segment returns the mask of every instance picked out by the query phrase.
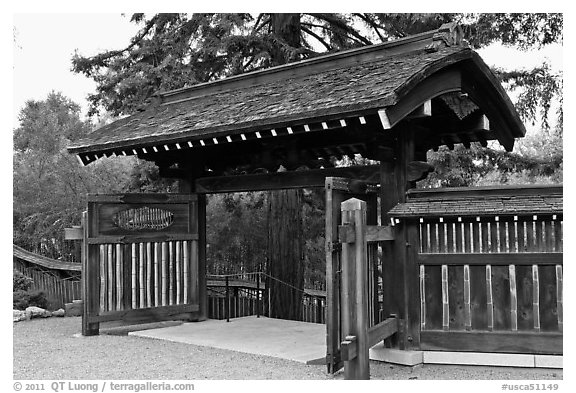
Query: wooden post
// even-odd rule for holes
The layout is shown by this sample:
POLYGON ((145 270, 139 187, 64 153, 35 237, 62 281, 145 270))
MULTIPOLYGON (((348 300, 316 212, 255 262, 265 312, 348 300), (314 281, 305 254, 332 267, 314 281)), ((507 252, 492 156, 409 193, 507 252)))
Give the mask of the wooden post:
POLYGON ((99 279, 97 272, 98 272, 96 262, 97 254, 93 251, 97 249, 97 246, 90 247, 88 243, 89 230, 88 225, 89 225, 88 212, 83 212, 82 217, 83 236, 82 257, 82 298, 83 302, 82 325, 82 335, 86 336, 99 335, 99 323, 91 323, 90 318, 97 315, 99 297, 97 291, 99 279))
POLYGON ((227 276, 226 275, 225 280, 226 296, 225 305, 226 321, 229 322, 230 322, 230 302, 229 283, 229 277, 227 276))
POLYGON ((257 298, 256 301, 256 305, 257 311, 256 309, 257 314, 257 318, 260 318, 260 309, 261 305, 260 296, 260 273, 259 271, 256 275, 256 285, 257 289, 256 294, 257 298))
POLYGON ((353 198, 341 203, 342 219, 342 225, 354 225, 355 237, 355 243, 342 243, 342 270, 343 314, 344 318, 342 326, 345 336, 355 336, 357 345, 357 355, 352 359, 345 361, 345 379, 369 379, 368 326, 369 321, 367 279, 367 267, 368 261, 366 236, 366 202, 353 198))

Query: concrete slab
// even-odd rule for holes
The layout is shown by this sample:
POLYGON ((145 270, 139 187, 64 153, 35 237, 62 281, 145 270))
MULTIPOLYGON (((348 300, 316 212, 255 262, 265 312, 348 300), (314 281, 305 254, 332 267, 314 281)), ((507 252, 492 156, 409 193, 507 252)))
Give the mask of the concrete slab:
POLYGON ((524 354, 492 353, 458 352, 446 352, 424 351, 424 363, 433 364, 455 364, 468 365, 497 366, 520 367, 526 367, 530 368, 534 367, 534 355, 524 354))
POLYGON ((385 348, 380 344, 369 349, 369 356, 371 360, 381 361, 384 362, 409 366, 414 366, 423 363, 423 351, 407 351, 396 349, 389 348, 385 348))
POLYGON ((535 355, 535 367, 540 368, 548 368, 563 369, 563 356, 543 355, 535 355))
POLYGON ((326 327, 322 324, 318 324, 261 317, 251 316, 240 318, 236 318, 228 322, 224 320, 207 320, 202 322, 184 323, 178 326, 132 332, 128 335, 210 347, 281 358, 309 364, 324 364, 326 353, 326 327))

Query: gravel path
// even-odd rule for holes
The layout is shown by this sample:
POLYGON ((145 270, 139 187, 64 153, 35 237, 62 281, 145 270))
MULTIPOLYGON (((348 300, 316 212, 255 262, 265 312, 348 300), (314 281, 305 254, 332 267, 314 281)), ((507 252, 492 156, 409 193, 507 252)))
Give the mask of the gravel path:
MULTIPOLYGON (((309 366, 292 361, 219 349, 127 336, 104 335, 89 337, 77 336, 81 329, 81 317, 39 319, 13 323, 14 365, 14 380, 30 379, 111 380, 200 380, 204 379, 217 380, 279 380, 284 379, 299 380, 312 379, 317 380, 342 379, 341 373, 333 377, 327 374, 324 366, 309 366)), ((430 365, 407 367, 371 361, 371 379, 397 379, 401 380, 416 379, 463 379, 539 380, 562 379, 563 370, 460 366, 430 365)))

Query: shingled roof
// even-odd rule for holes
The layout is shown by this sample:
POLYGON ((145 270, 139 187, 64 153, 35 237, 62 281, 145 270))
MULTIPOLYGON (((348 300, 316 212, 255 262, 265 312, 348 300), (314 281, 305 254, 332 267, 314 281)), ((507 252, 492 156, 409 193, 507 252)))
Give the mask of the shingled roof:
MULTIPOLYGON (((327 121, 379 112, 384 108, 393 107, 417 85, 431 75, 456 64, 472 66, 472 73, 481 74, 486 80, 479 84, 493 84, 498 110, 510 112, 500 124, 513 145, 513 138, 523 136, 525 131, 506 94, 479 56, 469 48, 460 45, 444 47, 424 47, 421 43, 434 42, 436 31, 401 40, 362 48, 212 82, 160 94, 155 102, 143 111, 100 128, 85 138, 71 144, 67 150, 78 155, 85 164, 105 155, 116 154, 140 154, 140 148, 147 154, 155 146, 168 148, 168 144, 178 144, 177 149, 221 142, 240 141, 235 136, 281 127, 301 125, 311 121, 327 121)), ((511 148, 509 141, 506 147, 511 148)))
POLYGON ((528 186, 511 188, 503 187, 488 187, 458 188, 427 190, 411 190, 407 195, 408 199, 406 203, 397 204, 388 214, 392 217, 405 218, 455 217, 494 215, 516 215, 563 214, 563 186, 528 186))

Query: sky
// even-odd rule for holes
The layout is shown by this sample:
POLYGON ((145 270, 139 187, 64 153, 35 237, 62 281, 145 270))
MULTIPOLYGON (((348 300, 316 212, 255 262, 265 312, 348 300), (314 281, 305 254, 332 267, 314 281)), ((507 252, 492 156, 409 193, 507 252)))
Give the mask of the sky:
MULTIPOLYGON (((95 83, 82 75, 71 72, 71 59, 76 49, 84 56, 94 55, 105 50, 123 48, 129 44, 129 40, 138 30, 138 25, 129 22, 129 17, 116 13, 79 13, 75 14, 53 13, 20 13, 14 15, 13 66, 13 106, 12 121, 14 129, 18 124, 18 114, 27 100, 44 100, 51 90, 60 92, 80 105, 86 114, 87 108, 86 96, 95 90, 95 83)), ((555 45, 538 52, 523 52, 495 45, 486 49, 479 50, 480 54, 488 64, 506 68, 519 68, 537 65, 546 57, 555 69, 562 69, 562 45, 555 45)))

